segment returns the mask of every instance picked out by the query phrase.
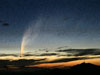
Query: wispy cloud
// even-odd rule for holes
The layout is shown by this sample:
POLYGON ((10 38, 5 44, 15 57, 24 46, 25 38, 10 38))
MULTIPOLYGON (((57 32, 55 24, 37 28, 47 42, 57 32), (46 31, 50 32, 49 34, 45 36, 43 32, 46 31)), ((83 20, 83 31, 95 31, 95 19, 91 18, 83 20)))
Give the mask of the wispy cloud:
POLYGON ((13 56, 17 57, 19 55, 15 54, 0 54, 0 56, 13 56))
POLYGON ((39 56, 54 56, 59 54, 56 53, 44 53, 39 56))
POLYGON ((100 55, 100 49, 67 49, 63 50, 59 50, 56 52, 62 52, 67 53, 71 56, 79 56, 92 55, 100 55))
POLYGON ((70 46, 62 46, 60 47, 56 48, 58 49, 68 48, 70 46))

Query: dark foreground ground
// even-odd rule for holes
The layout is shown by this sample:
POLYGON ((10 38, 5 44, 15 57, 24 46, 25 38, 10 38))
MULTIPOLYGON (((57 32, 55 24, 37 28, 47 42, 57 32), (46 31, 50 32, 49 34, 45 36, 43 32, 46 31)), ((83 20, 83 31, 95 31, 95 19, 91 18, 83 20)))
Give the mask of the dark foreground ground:
POLYGON ((23 75, 21 74, 26 75, 24 74, 29 75, 54 75, 52 74, 57 75, 57 74, 62 75, 75 74, 88 74, 86 73, 93 74, 97 74, 98 73, 99 75, 100 71, 100 66, 98 66, 91 64, 87 63, 83 63, 78 65, 68 68, 70 69, 66 68, 61 69, 57 68, 48 69, 50 68, 46 69, 48 68, 28 68, 22 67, 18 70, 12 70, 14 69, 10 70, 6 68, 6 70, 0 70, 0 75, 9 75, 7 74, 12 75, 23 75))

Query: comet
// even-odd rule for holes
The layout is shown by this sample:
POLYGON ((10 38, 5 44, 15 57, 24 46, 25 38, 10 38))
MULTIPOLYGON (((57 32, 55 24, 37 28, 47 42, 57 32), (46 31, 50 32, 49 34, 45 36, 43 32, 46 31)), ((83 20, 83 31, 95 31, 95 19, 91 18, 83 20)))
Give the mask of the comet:
POLYGON ((38 37, 40 30, 41 24, 41 20, 37 20, 35 23, 31 23, 27 29, 25 31, 22 39, 20 53, 20 57, 23 57, 24 49, 25 51, 25 45, 26 47, 28 43, 33 42, 34 42, 34 40, 38 37))
POLYGON ((20 57, 23 57, 24 45, 24 41, 23 39, 21 46, 20 57))

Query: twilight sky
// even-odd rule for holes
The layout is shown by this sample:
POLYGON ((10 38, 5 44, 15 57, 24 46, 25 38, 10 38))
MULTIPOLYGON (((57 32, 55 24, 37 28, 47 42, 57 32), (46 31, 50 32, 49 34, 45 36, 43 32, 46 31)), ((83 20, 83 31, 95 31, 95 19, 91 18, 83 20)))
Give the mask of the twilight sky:
POLYGON ((25 51, 30 52, 38 52, 39 50, 42 52, 45 50, 53 51, 58 49, 59 47, 61 48, 65 48, 72 49, 70 48, 76 49, 96 48, 100 48, 100 20, 100 1, 98 0, 0 0, 0 52, 3 53, 16 53, 20 52, 20 48, 22 40, 25 36, 25 51), (1 25, 4 23, 9 23, 9 25, 7 26, 1 25))

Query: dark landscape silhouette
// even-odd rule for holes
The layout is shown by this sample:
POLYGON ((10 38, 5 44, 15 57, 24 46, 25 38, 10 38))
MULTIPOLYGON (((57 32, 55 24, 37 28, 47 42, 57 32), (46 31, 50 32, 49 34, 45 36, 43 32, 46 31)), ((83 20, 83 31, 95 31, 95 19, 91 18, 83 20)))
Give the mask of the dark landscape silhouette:
POLYGON ((24 60, 20 59, 22 60, 11 61, 7 60, 0 60, 0 75, 9 74, 37 74, 41 75, 42 74, 47 75, 58 74, 65 75, 69 73, 71 74, 72 73, 99 73, 100 71, 100 66, 95 65, 90 63, 86 63, 84 62, 80 64, 70 67, 58 68, 54 67, 56 68, 46 68, 32 67, 26 67, 26 65, 32 64, 33 60, 24 60))

